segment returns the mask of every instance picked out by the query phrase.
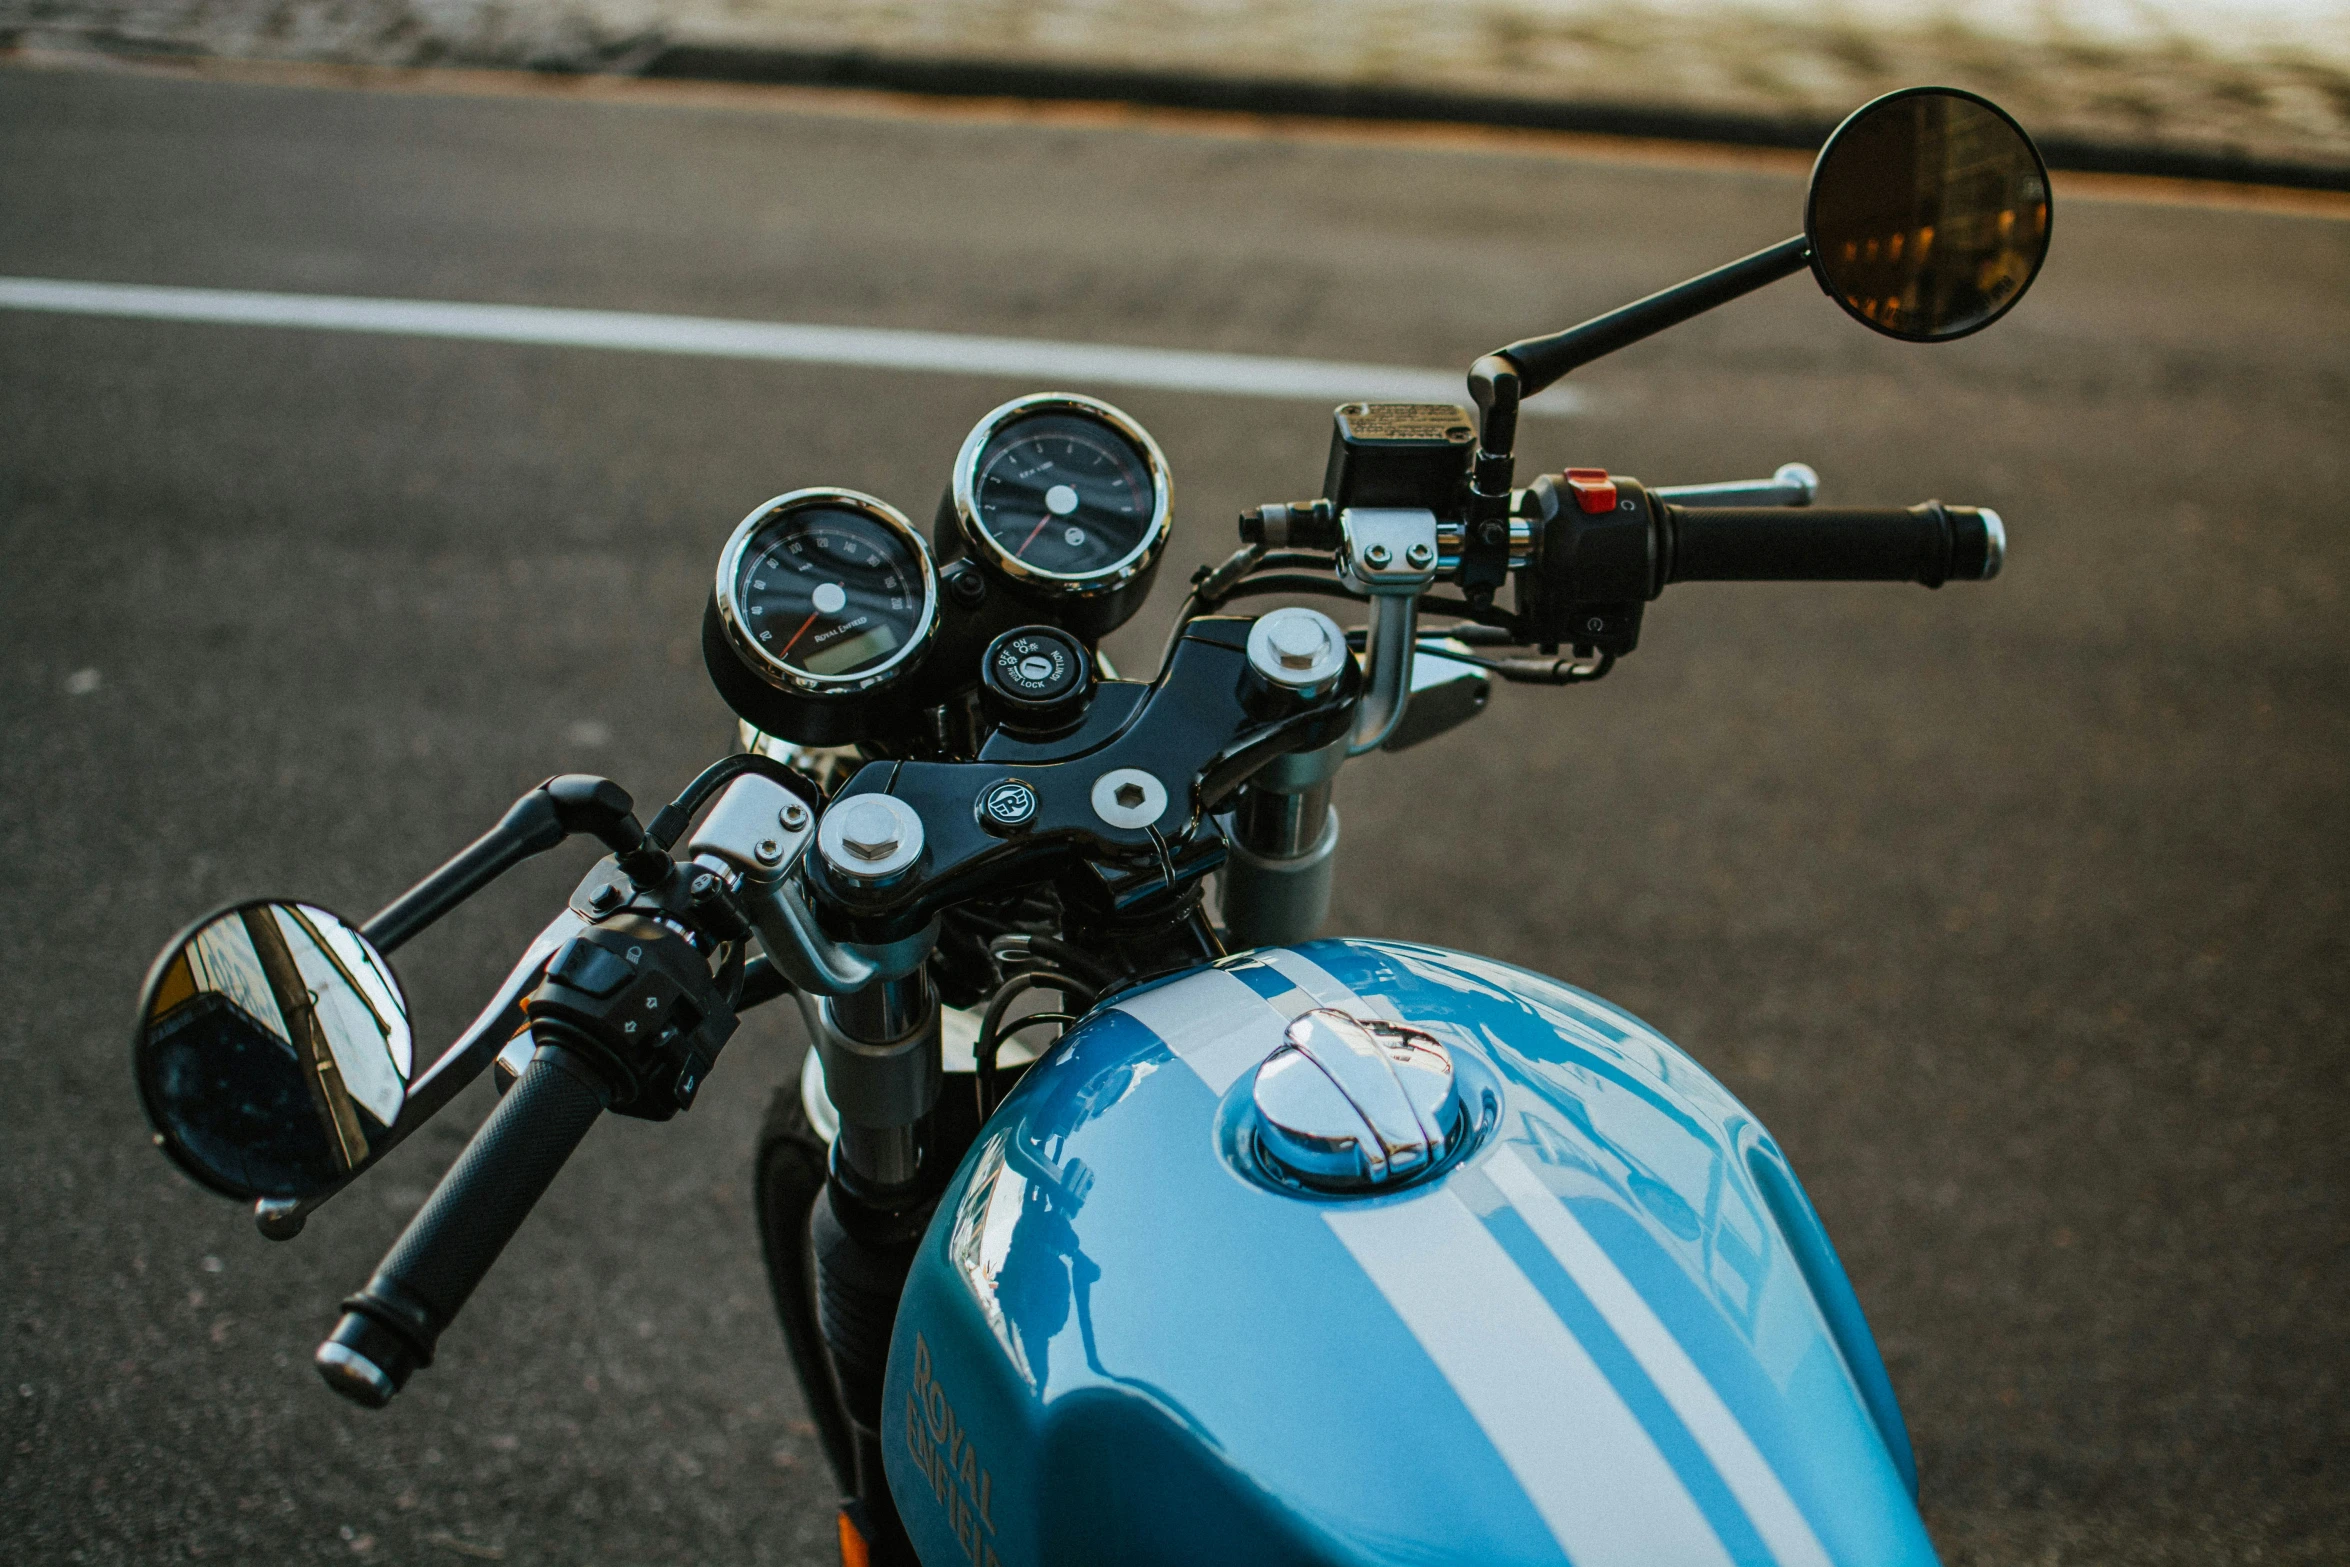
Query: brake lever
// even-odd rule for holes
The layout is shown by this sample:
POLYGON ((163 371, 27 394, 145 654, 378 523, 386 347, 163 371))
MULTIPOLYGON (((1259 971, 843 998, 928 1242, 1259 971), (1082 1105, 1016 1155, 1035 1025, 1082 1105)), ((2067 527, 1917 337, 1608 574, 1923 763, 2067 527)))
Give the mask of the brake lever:
POLYGON ((1778 468, 1769 480, 1747 480, 1687 485, 1656 487, 1649 492, 1659 500, 1681 507, 1732 507, 1765 506, 1807 507, 1815 500, 1820 482, 1817 472, 1803 463, 1787 463, 1778 468))

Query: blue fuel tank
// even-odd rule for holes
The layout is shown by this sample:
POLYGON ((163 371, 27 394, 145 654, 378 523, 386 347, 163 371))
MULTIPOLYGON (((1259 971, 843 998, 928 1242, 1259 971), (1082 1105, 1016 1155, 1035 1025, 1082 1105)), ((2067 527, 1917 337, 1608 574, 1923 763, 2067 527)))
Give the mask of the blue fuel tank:
POLYGON ((1559 982, 1477 957, 1393 942, 1335 941, 1253 952, 1121 996, 1072 1031, 1024 1077, 956 1171, 909 1276, 889 1362, 883 1436, 890 1487, 926 1567, 1115 1563, 1909 1564, 1935 1560, 1916 1509, 1912 1452, 1883 1365, 1834 1251, 1779 1149, 1749 1113, 1691 1058, 1628 1014, 1559 982), (1426 1163, 1381 1185, 1339 1190, 1298 1178, 1276 1157, 1256 1076, 1297 1018, 1319 1009, 1426 1032, 1448 1054, 1458 1111, 1426 1163))

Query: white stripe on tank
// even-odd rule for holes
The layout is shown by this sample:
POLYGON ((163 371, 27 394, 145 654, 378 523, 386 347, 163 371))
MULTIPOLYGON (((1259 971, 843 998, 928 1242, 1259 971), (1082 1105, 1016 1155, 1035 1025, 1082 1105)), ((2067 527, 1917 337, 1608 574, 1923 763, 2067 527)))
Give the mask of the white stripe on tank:
POLYGON ((1272 948, 1253 954, 1288 979, 1312 999, 1316 1005, 1394 1022, 1404 1021, 1394 1003, 1384 995, 1361 996, 1320 966, 1297 952, 1284 948, 1272 948))
POLYGON ((1486 1435, 1569 1559, 1587 1567, 1651 1563, 1687 1567, 1728 1564, 1731 1560, 1670 1464, 1585 1349, 1468 1206, 1444 1187, 1407 1202, 1325 1212, 1325 1221, 1404 1322, 1486 1435))
POLYGON ((1353 991, 1312 961, 1286 948, 1275 947, 1252 952, 1250 956, 1279 973, 1309 997, 1315 1006, 1351 1010, 1359 1010, 1364 1002, 1353 991))
POLYGON ((1546 1186, 1513 1147, 1504 1144, 1482 1169, 1620 1338, 1691 1433, 1738 1502, 1779 1567, 1830 1567, 1828 1554, 1777 1475, 1717 1391, 1651 1307, 1559 1197, 1546 1186))
MULTIPOLYGON (((1489 1440, 1564 1552, 1577 1564, 1662 1563, 1728 1567, 1731 1558, 1670 1464, 1591 1356, 1461 1197, 1440 1185, 1409 1202, 1324 1211, 1324 1221, 1399 1316, 1489 1440)), ((1218 1096, 1277 1048, 1298 1001, 1394 1019, 1397 1009, 1384 997, 1362 998, 1312 960, 1276 947, 1250 955, 1288 979, 1296 991, 1271 1000, 1231 974, 1212 968, 1114 1005, 1163 1041, 1218 1096)), ((1791 1567, 1822 1562, 1813 1539, 1813 1555, 1788 1557, 1791 1567)))
POLYGON ((1288 1019, 1245 983, 1225 972, 1212 968, 1112 1005, 1154 1033, 1219 1096, 1281 1044, 1288 1019))

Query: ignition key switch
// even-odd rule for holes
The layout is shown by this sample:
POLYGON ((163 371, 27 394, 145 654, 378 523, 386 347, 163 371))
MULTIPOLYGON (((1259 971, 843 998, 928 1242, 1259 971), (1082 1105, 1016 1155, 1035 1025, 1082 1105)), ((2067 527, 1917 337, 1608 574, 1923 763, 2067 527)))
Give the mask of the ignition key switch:
POLYGON ((1083 719, 1095 688, 1091 657, 1082 640, 1058 627, 1035 625, 1010 630, 991 643, 982 660, 982 705, 992 723, 1019 736, 1040 737, 1063 732, 1083 719))

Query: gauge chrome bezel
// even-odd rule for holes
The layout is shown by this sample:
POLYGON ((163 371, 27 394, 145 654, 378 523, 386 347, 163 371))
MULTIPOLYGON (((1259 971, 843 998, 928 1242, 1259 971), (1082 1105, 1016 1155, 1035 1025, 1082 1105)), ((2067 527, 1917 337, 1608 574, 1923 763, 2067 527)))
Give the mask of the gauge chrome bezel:
POLYGON ((954 463, 951 492, 957 530, 966 548, 1013 582, 1069 595, 1089 597, 1114 592, 1153 569, 1171 534, 1172 486, 1170 469, 1157 443, 1140 423, 1120 409, 1101 400, 1074 393, 1046 392, 1016 398, 991 411, 970 431, 954 463), (1152 482, 1153 512, 1139 542, 1118 560, 1083 574, 1046 571, 1014 558, 987 530, 980 519, 974 491, 977 462, 991 439, 1007 425, 1044 413, 1077 414, 1095 419, 1129 441, 1142 455, 1152 482))
POLYGON ((718 559, 714 600, 726 641, 743 665, 771 687, 800 696, 837 698, 865 692, 894 681, 926 651, 937 632, 940 602, 938 573, 929 543, 906 516, 878 497, 845 488, 811 487, 775 496, 752 510, 735 529, 718 559), (879 665, 842 675, 823 675, 795 667, 760 648, 750 633, 738 598, 739 570, 750 543, 766 524, 785 514, 817 506, 863 514, 896 533, 913 551, 922 576, 923 598, 916 628, 905 644, 879 665))

